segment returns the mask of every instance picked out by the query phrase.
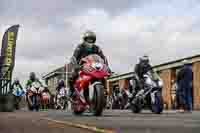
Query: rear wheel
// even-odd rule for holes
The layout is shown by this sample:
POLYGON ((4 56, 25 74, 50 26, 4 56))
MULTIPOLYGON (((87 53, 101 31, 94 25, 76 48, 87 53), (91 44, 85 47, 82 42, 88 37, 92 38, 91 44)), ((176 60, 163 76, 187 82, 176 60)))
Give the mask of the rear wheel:
POLYGON ((97 116, 101 116, 103 111, 105 102, 104 91, 104 86, 101 84, 96 84, 94 87, 94 93, 92 103, 92 111, 93 115, 97 116))
POLYGON ((39 111, 41 103, 41 100, 39 95, 37 95, 35 101, 36 99, 35 104, 35 110, 38 111, 39 111))
POLYGON ((140 113, 142 110, 142 105, 140 99, 136 99, 138 100, 135 100, 135 102, 131 104, 131 109, 133 113, 140 113))
POLYGON ((32 99, 33 96, 27 96, 27 104, 29 111, 33 111, 33 104, 29 103, 32 102, 33 97, 32 99))
POLYGON ((16 110, 19 110, 20 108, 19 103, 20 105, 21 97, 15 97, 15 106, 16 110))
POLYGON ((62 100, 61 103, 61 107, 62 105, 61 109, 64 110, 66 109, 66 104, 64 96, 61 100, 62 100))

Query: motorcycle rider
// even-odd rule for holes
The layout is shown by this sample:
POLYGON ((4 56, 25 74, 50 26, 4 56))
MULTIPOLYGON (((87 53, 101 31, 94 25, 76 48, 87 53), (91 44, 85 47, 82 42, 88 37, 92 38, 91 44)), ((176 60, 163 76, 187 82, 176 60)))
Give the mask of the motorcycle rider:
POLYGON ((139 82, 136 84, 140 86, 138 87, 143 87, 144 81, 144 76, 143 78, 144 74, 145 74, 149 71, 152 70, 152 67, 149 62, 149 57, 147 55, 143 55, 145 56, 139 58, 139 62, 140 63, 136 64, 135 68, 134 72, 135 70, 137 80, 135 81, 139 82))
POLYGON ((13 90, 17 87, 21 89, 21 91, 24 91, 22 85, 21 86, 20 82, 18 78, 15 78, 13 84, 11 86, 11 91, 15 91, 13 90))
POLYGON ((49 94, 50 96, 51 94, 51 93, 49 89, 48 90, 48 85, 44 84, 43 88, 44 86, 44 90, 41 92, 45 92, 49 94))
MULTIPOLYGON (((86 31, 83 36, 83 42, 77 46, 70 61, 71 69, 73 70, 67 70, 69 71, 67 72, 72 74, 68 75, 68 80, 69 92, 69 96, 71 97, 74 91, 73 84, 78 75, 79 70, 79 68, 80 70, 78 62, 79 63, 81 59, 91 54, 96 54, 100 56, 104 61, 107 65, 109 65, 108 64, 107 60, 99 46, 95 45, 96 39, 96 34, 92 31, 86 31)), ((109 71, 110 73, 110 68, 109 71)))
POLYGON ((42 84, 36 76, 35 72, 31 72, 29 76, 29 79, 26 84, 26 88, 27 90, 30 86, 31 88, 31 86, 33 82, 37 82, 40 83, 41 86, 44 86, 42 84))
POLYGON ((60 89, 65 88, 66 88, 65 82, 62 78, 61 81, 60 79, 56 88, 56 102, 57 100, 57 95, 59 94, 60 90, 60 89))

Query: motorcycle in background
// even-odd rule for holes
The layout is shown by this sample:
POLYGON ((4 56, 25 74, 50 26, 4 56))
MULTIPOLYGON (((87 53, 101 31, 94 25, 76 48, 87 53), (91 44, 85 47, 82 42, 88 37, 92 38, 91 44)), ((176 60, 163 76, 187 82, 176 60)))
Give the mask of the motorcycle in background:
POLYGON ((151 111, 154 113, 158 114, 162 113, 163 109, 163 104, 161 92, 162 91, 163 83, 162 81, 156 72, 152 71, 148 71, 144 76, 144 83, 143 87, 138 89, 136 86, 133 91, 133 96, 131 100, 131 109, 133 113, 137 113, 141 112, 142 109, 146 106, 150 107, 151 111))
POLYGON ((48 109, 49 108, 50 100, 50 96, 48 92, 42 92, 41 101, 42 110, 43 109, 48 109))
POLYGON ((18 86, 14 87, 12 94, 14 95, 15 104, 15 108, 16 110, 20 109, 20 108, 19 104, 24 94, 24 93, 23 89, 18 86))
POLYGON ((35 109, 37 111, 39 111, 41 99, 41 95, 44 89, 39 82, 33 82, 30 88, 27 89, 27 99, 29 111, 30 109, 31 111, 35 109))
POLYGON ((79 73, 78 77, 75 82, 74 84, 75 92, 72 98, 70 99, 71 103, 72 110, 74 114, 79 115, 83 113, 83 112, 87 110, 95 116, 101 116, 104 108, 105 106, 105 97, 104 92, 105 94, 105 89, 104 82, 106 77, 109 76, 108 67, 104 62, 104 61, 100 56, 95 54, 91 54, 82 59, 79 63, 81 67, 79 73))
POLYGON ((57 95, 56 104, 56 109, 60 109, 65 110, 68 104, 67 101, 67 89, 63 87, 62 87, 58 93, 57 95))

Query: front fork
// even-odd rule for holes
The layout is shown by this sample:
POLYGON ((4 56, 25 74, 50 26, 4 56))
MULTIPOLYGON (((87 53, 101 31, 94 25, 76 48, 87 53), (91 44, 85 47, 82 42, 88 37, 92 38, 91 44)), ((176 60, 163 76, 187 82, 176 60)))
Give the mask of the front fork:
POLYGON ((157 93, 159 93, 159 91, 157 90, 155 91, 154 91, 150 94, 151 96, 151 103, 154 104, 155 102, 155 98, 156 100, 157 93))

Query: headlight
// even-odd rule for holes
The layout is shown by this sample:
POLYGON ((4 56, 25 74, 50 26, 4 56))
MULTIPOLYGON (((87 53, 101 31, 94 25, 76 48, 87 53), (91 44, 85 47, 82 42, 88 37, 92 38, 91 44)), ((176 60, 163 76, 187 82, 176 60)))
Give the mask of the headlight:
POLYGON ((93 62, 92 67, 98 69, 100 69, 104 66, 100 63, 94 63, 93 62))
POLYGON ((163 87, 163 83, 160 79, 158 82, 159 87, 162 88, 163 87))

